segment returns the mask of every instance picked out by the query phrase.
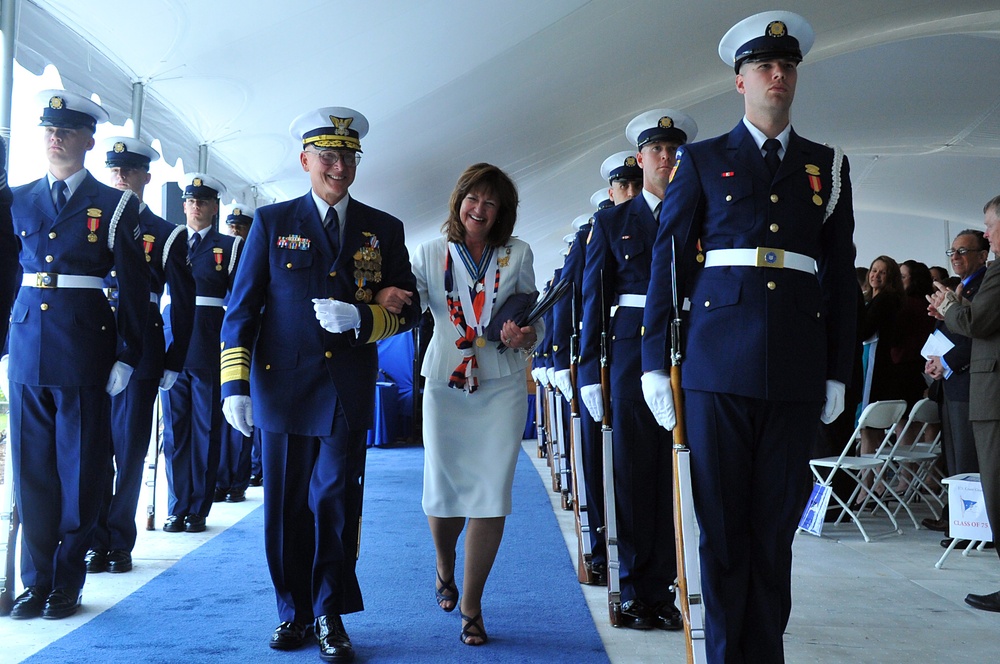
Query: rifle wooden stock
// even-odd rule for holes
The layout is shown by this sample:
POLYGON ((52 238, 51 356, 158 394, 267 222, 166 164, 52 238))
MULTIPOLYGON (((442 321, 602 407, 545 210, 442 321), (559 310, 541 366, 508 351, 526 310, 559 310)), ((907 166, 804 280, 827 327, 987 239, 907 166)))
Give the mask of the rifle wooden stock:
POLYGON ((676 364, 671 367, 670 380, 677 424, 673 430, 673 468, 675 539, 677 563, 677 588, 684 625, 687 660, 689 664, 699 664, 706 661, 704 634, 704 612, 701 595, 700 559, 698 553, 699 531, 693 508, 692 487, 690 468, 690 451, 687 446, 686 428, 680 366, 676 364))

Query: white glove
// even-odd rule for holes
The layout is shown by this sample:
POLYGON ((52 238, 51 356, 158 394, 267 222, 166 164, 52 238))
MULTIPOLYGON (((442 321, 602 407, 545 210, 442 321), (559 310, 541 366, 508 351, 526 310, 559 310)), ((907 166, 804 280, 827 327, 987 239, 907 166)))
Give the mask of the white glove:
POLYGON ((355 306, 341 301, 326 299, 313 299, 315 315, 322 327, 330 333, 339 333, 351 330, 357 330, 360 326, 360 314, 355 306))
POLYGON ((176 381, 179 375, 178 372, 167 369, 165 369, 160 381, 159 382, 159 388, 165 390, 170 390, 176 381))
POLYGON ((596 422, 600 422, 604 416, 604 409, 602 389, 600 384, 594 384, 580 387, 580 396, 592 418, 596 422))
POLYGON ((551 385, 555 389, 557 386, 554 380, 555 372, 554 368, 549 367, 545 370, 546 372, 547 384, 551 385))
POLYGON ((224 398, 223 405, 223 413, 228 423, 234 428, 247 437, 252 437, 254 423, 253 421, 251 397, 246 395, 232 395, 224 398))
POLYGON ((829 424, 835 420, 844 411, 845 405, 845 386, 842 382, 833 380, 826 380, 826 395, 825 400, 821 414, 821 421, 825 424, 829 424))
POLYGON ((8 370, 9 354, 4 354, 0 359, 0 389, 9 402, 10 399, 9 388, 8 370))
POLYGON ((539 383, 543 386, 548 386, 548 378, 546 368, 542 367, 537 369, 537 379, 539 383))
POLYGON ((116 361, 111 370, 105 389, 108 394, 113 397, 125 390, 133 372, 134 368, 120 361, 116 361))
POLYGON ((666 430, 671 431, 676 425, 676 415, 673 400, 669 374, 663 370, 654 370, 641 375, 641 384, 644 398, 657 423, 666 430))
POLYGON ((554 372, 553 382, 567 400, 572 399, 572 383, 570 370, 567 369, 563 370, 559 370, 554 372))
POLYGON ((537 368, 532 368, 530 373, 534 381, 538 383, 542 382, 539 376, 539 372, 544 370, 537 368))

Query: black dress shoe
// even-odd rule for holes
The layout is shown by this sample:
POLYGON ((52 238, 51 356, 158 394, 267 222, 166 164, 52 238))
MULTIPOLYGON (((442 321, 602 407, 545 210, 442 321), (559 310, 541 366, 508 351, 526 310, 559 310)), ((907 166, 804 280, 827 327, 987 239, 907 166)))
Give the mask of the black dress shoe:
POLYGON ((1000 612, 1000 591, 985 595, 968 594, 964 601, 971 606, 978 609, 995 612, 1000 612))
POLYGON ((654 609, 655 617, 653 624, 655 628, 668 631, 675 631, 683 629, 683 619, 680 611, 672 601, 665 601, 656 605, 654 609))
POLYGON ((921 525, 926 529, 937 532, 947 532, 948 528, 947 520, 943 519, 944 518, 938 519, 925 518, 921 521, 921 525))
POLYGON ((107 552, 90 549, 87 553, 85 559, 87 573, 99 573, 107 571, 107 552))
POLYGON ((262 486, 262 474, 251 474, 249 481, 249 485, 254 487, 258 487, 262 486))
POLYGON ((313 628, 312 624, 305 624, 297 622, 290 622, 286 621, 280 623, 271 636, 269 644, 271 648, 282 650, 292 650, 301 647, 312 633, 313 628))
POLYGON ((191 514, 184 518, 184 528, 185 532, 192 533, 201 532, 206 530, 206 522, 205 517, 199 515, 191 514))
POLYGON ((166 519, 162 529, 166 532, 176 533, 184 531, 184 517, 180 515, 170 515, 166 519))
POLYGON ((122 573, 130 571, 133 567, 131 554, 127 551, 121 550, 113 550, 108 553, 107 558, 107 571, 111 573, 122 573))
POLYGON ((354 660, 354 650, 339 614, 316 617, 315 625, 316 635, 319 642, 320 658, 329 662, 348 662, 354 660))
POLYGON ((228 493, 228 489, 216 488, 214 492, 213 502, 224 502, 228 493))
POLYGON ((638 630, 649 630, 653 628, 656 621, 656 615, 647 605, 640 600, 631 600, 623 603, 621 608, 622 622, 621 626, 638 630))
POLYGON ((603 586, 607 584, 607 573, 606 564, 600 563, 596 565, 588 563, 589 576, 590 580, 588 585, 603 586))
POLYGON ((44 619, 62 619, 70 616, 76 613, 81 604, 81 595, 79 590, 71 590, 59 588, 52 591, 46 600, 41 614, 44 619))
POLYGON ((36 586, 31 586, 26 588, 24 592, 15 599, 10 612, 10 618, 15 619, 28 619, 38 617, 42 612, 47 598, 49 594, 49 589, 36 586))
POLYGON ((245 491, 241 490, 237 491, 230 491, 226 496, 225 501, 229 503, 236 503, 245 501, 245 491))

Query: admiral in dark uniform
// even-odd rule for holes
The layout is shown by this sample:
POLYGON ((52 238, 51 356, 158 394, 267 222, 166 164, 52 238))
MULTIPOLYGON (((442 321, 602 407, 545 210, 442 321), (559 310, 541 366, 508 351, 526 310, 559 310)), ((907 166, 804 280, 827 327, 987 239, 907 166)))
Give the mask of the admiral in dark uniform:
MULTIPOLYGON (((194 325, 183 368, 172 388, 161 392, 164 408, 164 455, 167 462, 168 496, 168 516, 162 529, 168 532, 203 532, 214 497, 222 443, 222 421, 219 371, 220 363, 220 334, 224 312, 224 301, 231 290, 243 240, 219 233, 214 226, 219 212, 219 197, 226 190, 220 181, 203 173, 185 175, 184 204, 187 233, 188 260, 196 285, 194 325)), ((171 343, 175 334, 171 326, 166 329, 167 343, 171 343)))
POLYGON ((673 109, 653 109, 631 120, 625 133, 638 149, 622 162, 624 168, 641 168, 642 191, 628 202, 596 213, 584 270, 583 356, 580 373, 581 397, 595 422, 605 415, 599 368, 602 330, 606 332, 611 378, 611 412, 614 435, 614 468, 620 559, 623 625, 638 629, 656 628, 675 630, 683 627, 672 589, 677 570, 674 540, 672 473, 672 447, 670 437, 657 423, 643 400, 640 384, 642 318, 650 280, 651 252, 658 225, 656 215, 669 180, 677 148, 695 137, 698 125, 688 115, 673 109))
MULTIPOLYGON (((103 140, 113 185, 120 191, 131 190, 140 201, 140 239, 150 275, 150 294, 148 299, 142 358, 125 390, 112 399, 112 432, 114 460, 109 459, 108 480, 92 547, 87 557, 87 572, 127 572, 132 569, 131 553, 136 541, 136 510, 142 484, 145 455, 150 443, 154 406, 158 388, 169 390, 182 370, 193 326, 195 283, 187 262, 186 235, 184 227, 170 223, 156 215, 142 202, 144 190, 150 179, 149 164, 161 156, 150 146, 136 138, 116 136, 103 140), (166 293, 172 302, 169 309, 172 342, 169 347, 165 344, 164 323, 160 310, 161 297, 166 293)), ((117 290, 117 279, 113 278, 113 289, 117 290)))
POLYGON ((710 663, 783 662, 782 634, 790 614, 791 543, 809 492, 808 458, 820 421, 831 422, 843 409, 845 384, 851 374, 856 328, 852 199, 848 165, 834 149, 801 138, 789 126, 798 64, 813 42, 813 30, 801 16, 788 12, 767 12, 747 18, 729 31, 720 44, 719 55, 736 70, 736 90, 744 96, 746 115, 729 134, 683 147, 664 201, 653 257, 652 283, 644 316, 643 391, 659 423, 672 429, 674 417, 669 378, 668 323, 672 316, 671 242, 675 243, 679 294, 690 299, 690 311, 684 313, 683 384, 695 506, 701 529, 700 551, 706 612, 706 645, 710 663))
MULTIPOLYGON (((257 458, 256 474, 260 476, 260 463, 259 430, 255 430, 249 438, 223 419, 222 426, 222 441, 220 459, 215 489, 214 502, 223 501, 233 503, 245 501, 245 492, 251 481, 251 470, 252 452, 256 450, 257 458)), ((235 203, 225 222, 230 235, 246 240, 253 220, 255 208, 241 203, 235 203)))
POLYGON ((17 498, 23 525, 22 580, 27 590, 17 598, 10 616, 17 619, 39 616, 56 619, 74 614, 79 605, 85 578, 85 554, 89 548, 100 505, 102 484, 93 480, 105 475, 111 447, 111 398, 125 389, 142 356, 144 327, 149 298, 149 273, 139 240, 139 201, 132 192, 120 192, 100 183, 83 168, 85 153, 94 147, 95 124, 109 119, 105 110, 87 98, 66 91, 48 90, 40 94, 47 105, 41 117, 50 172, 43 178, 14 190, 13 227, 21 242, 22 284, 12 309, 9 338, 12 457, 17 498), (103 290, 103 279, 113 268, 117 269, 119 306, 116 318, 103 290))
POLYGON ((368 123, 357 110, 327 106, 299 117, 291 124, 292 135, 302 142, 301 165, 310 176, 312 189, 300 198, 257 209, 222 330, 224 411, 228 422, 248 436, 255 424, 261 430, 265 501, 265 548, 281 621, 271 637, 271 648, 292 649, 301 646, 314 628, 324 661, 349 661, 355 653, 340 616, 364 609, 355 567, 359 549, 367 429, 372 428, 378 363, 376 341, 411 328, 419 319, 420 308, 400 220, 349 197, 368 123), (390 292, 409 296, 385 306, 378 303, 390 292))

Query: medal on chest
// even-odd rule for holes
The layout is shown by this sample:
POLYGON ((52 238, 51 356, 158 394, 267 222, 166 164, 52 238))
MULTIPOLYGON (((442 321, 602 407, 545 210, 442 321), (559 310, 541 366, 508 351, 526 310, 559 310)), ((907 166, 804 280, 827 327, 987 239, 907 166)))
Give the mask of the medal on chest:
POLYGON ((823 200, 819 194, 822 188, 822 184, 820 178, 820 170, 816 165, 810 164, 805 164, 805 170, 807 174, 810 186, 814 193, 813 192, 812 200, 815 205, 819 206, 823 205, 823 200))
POLYGON ((97 208, 90 208, 86 211, 87 215, 87 220, 86 224, 89 231, 90 231, 87 237, 88 242, 95 243, 98 241, 98 237, 96 233, 100 225, 100 220, 103 212, 97 208))
POLYGON ((222 263, 224 258, 223 253, 223 248, 217 247, 213 249, 213 256, 215 263, 215 271, 222 271, 223 269, 222 263))
POLYGON ((150 234, 145 234, 142 236, 143 242, 143 246, 145 257, 146 262, 151 262, 151 252, 153 248, 155 240, 154 236, 150 234))

